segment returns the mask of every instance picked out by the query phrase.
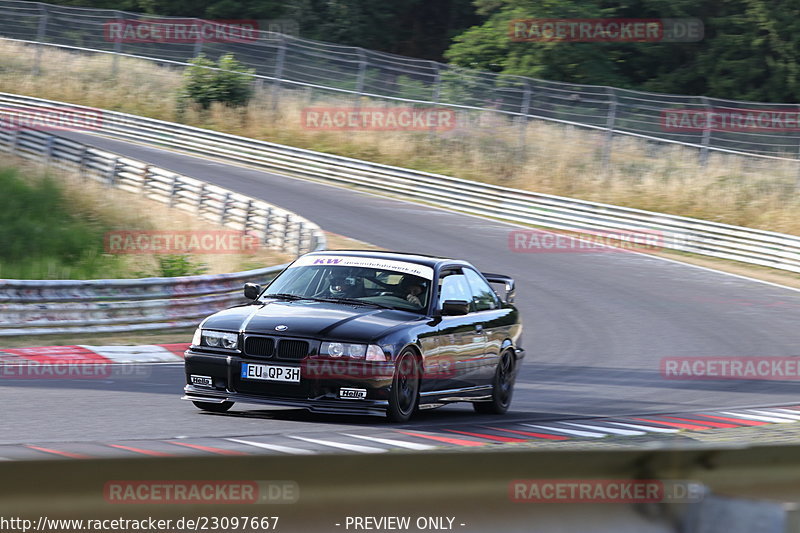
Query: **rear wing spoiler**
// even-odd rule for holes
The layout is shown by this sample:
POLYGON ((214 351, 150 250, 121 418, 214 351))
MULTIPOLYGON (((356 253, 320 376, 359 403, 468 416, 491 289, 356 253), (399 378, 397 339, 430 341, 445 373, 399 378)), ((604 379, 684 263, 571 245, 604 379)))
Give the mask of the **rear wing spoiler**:
POLYGON ((506 303, 512 303, 515 295, 515 283, 514 279, 506 275, 481 272, 482 274, 489 283, 504 284, 506 293, 504 299, 506 303))

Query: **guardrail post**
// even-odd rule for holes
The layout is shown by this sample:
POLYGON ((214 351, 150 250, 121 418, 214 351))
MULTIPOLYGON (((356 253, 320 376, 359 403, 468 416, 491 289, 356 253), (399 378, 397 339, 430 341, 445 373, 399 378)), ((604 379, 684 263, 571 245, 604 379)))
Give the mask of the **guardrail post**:
POLYGON ((20 129, 14 129, 10 140, 9 149, 9 153, 13 155, 17 152, 18 143, 19 143, 20 129))
POLYGON ((141 174, 141 178, 140 193, 144 195, 146 193, 148 182, 150 178, 150 169, 151 165, 146 164, 143 169, 141 174))
MULTIPOLYGON (((117 39, 114 43, 114 52, 112 55, 112 77, 115 79, 118 73, 119 63, 119 59, 121 51, 122 39, 117 39)), ((117 12, 117 19, 120 23, 124 24, 124 17, 121 12, 117 12)))
POLYGON ((206 184, 204 183, 203 183, 200 188, 198 192, 198 198, 196 208, 198 214, 201 214, 200 213, 202 209, 205 197, 206 184))
POLYGON ((115 186, 116 180, 117 171, 118 171, 119 158, 115 158, 111 160, 111 161, 106 174, 106 185, 110 187, 115 186))
POLYGON ((291 230, 291 215, 287 213, 284 223, 282 249, 284 252, 288 252, 289 248, 289 238, 291 230))
MULTIPOLYGON (((203 41, 200 32, 196 32, 197 37, 193 51, 193 58, 197 58, 202 52, 203 48, 203 41)), ((197 27, 202 27, 202 21, 199 19, 192 19, 192 23, 197 23, 200 25, 197 27)))
POLYGON ((279 46, 276 61, 275 70, 273 74, 274 80, 272 87, 271 102, 273 111, 277 108, 279 97, 279 93, 281 86, 282 75, 284 66, 287 45, 285 35, 280 34, 279 41, 279 46))
POLYGON ((224 226, 226 219, 229 206, 230 193, 226 193, 223 201, 220 218, 219 224, 224 226))
POLYGON ((519 140, 521 152, 524 154, 526 146, 526 139, 528 119, 527 118, 529 111, 531 96, 531 89, 529 81, 523 78, 524 88, 523 98, 520 111, 521 114, 518 118, 519 140))
POLYGON ((360 102, 360 98, 362 94, 364 89, 365 79, 367 67, 367 61, 366 54, 363 48, 356 48, 360 59, 359 62, 359 71, 357 77, 355 90, 357 94, 357 102, 360 102))
POLYGON ((264 244, 268 245, 271 237, 272 227, 273 207, 268 207, 265 216, 264 237, 264 244))
POLYGON ((700 153, 699 156, 699 162, 702 167, 706 166, 708 161, 709 145, 710 147, 712 131, 709 126, 712 109, 708 101, 708 97, 701 97, 708 114, 704 123, 705 125, 702 136, 700 153))
POLYGON ((306 224, 300 221, 297 233, 298 236, 297 241, 296 255, 298 256, 302 254, 303 250, 304 236, 306 232, 306 224))
POLYGON ((610 177, 610 161, 612 149, 614 129, 617 109, 617 99, 612 87, 608 87, 607 91, 611 99, 606 123, 606 132, 604 142, 602 158, 602 171, 605 179, 608 180, 610 177))
POLYGON ((243 225, 243 232, 247 232, 249 228, 251 220, 253 199, 249 199, 246 206, 243 225))
POLYGON ((55 137, 51 135, 48 135, 45 147, 44 162, 46 168, 50 166, 53 153, 53 146, 55 141, 55 137))
POLYGON ((43 3, 39 3, 39 7, 41 12, 38 27, 36 40, 40 43, 36 46, 34 63, 33 68, 33 75, 37 77, 40 73, 40 67, 42 50, 44 46, 43 44, 46 40, 46 34, 48 17, 47 4, 43 3))
POLYGON ((86 172, 86 163, 88 152, 88 147, 85 145, 83 145, 79 159, 79 175, 84 181, 87 177, 86 172))
POLYGON ((176 196, 179 189, 179 177, 177 174, 173 174, 170 193, 169 202, 169 207, 173 207, 175 203, 176 196))
POLYGON ((440 97, 441 85, 441 75, 439 65, 436 61, 430 61, 431 64, 436 72, 433 85, 433 89, 432 102, 436 105, 438 102, 440 97))

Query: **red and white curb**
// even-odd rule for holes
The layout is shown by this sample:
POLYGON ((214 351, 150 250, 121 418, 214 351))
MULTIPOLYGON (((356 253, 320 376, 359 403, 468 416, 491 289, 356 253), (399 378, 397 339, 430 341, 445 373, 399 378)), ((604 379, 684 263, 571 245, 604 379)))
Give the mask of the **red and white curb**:
MULTIPOLYGON (((145 439, 133 441, 30 443, 0 446, 0 458, 7 460, 27 460, 47 458, 92 458, 107 457, 211 455, 308 455, 346 453, 383 453, 391 451, 423 451, 436 449, 471 448, 490 445, 566 441, 575 442, 611 438, 648 437, 661 440, 669 434, 680 436, 682 431, 712 431, 722 429, 789 424, 800 421, 800 406, 749 408, 702 412, 585 419, 504 421, 432 427, 424 424, 411 424, 401 428, 384 426, 346 431, 311 431, 298 434, 271 434, 230 437, 176 437, 169 439, 145 439)), ((225 414, 196 413, 189 404, 187 416, 240 416, 235 409, 225 414)))
POLYGON ((183 352, 189 347, 189 343, 128 346, 103 346, 79 345, 0 349, 0 365, 26 365, 30 364, 47 365, 63 365, 98 364, 112 363, 121 364, 158 363, 174 363, 183 361, 183 352))

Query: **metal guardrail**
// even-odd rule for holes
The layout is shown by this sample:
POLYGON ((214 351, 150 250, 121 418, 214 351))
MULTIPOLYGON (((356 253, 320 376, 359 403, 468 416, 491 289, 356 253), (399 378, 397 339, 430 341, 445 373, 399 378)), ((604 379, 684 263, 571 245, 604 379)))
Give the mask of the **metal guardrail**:
MULTIPOLYGON (((791 235, 642 210, 525 191, 316 152, 144 117, 103 110, 103 121, 97 133, 128 141, 148 144, 253 167, 285 175, 358 188, 382 195, 397 196, 445 208, 517 223, 576 232, 607 232, 610 239, 615 232, 639 232, 657 236, 659 247, 800 273, 800 236, 791 235)), ((58 108, 63 103, 0 92, 0 106, 16 113, 35 112, 37 108, 58 108)))
POLYGON ((0 484, 0 516, 29 518, 35 526, 41 516, 50 519, 172 519, 206 517, 279 517, 277 531, 341 532, 366 529, 346 525, 346 517, 412 517, 411 527, 395 527, 399 531, 527 532, 670 533, 799 533, 797 503, 800 499, 800 446, 728 446, 695 445, 679 449, 628 449, 538 450, 511 448, 479 451, 349 454, 303 456, 291 455, 151 457, 120 457, 96 459, 0 462, 0 476, 15 482, 0 484), (630 503, 632 494, 611 497, 602 504, 603 496, 592 493, 571 504, 569 493, 541 497, 540 501, 514 501, 513 482, 525 480, 583 483, 593 480, 685 481, 704 488, 690 504, 672 500, 649 503, 630 503), (209 479, 236 480, 232 483, 289 486, 291 492, 270 494, 261 487, 254 503, 241 496, 221 494, 190 503, 172 502, 163 490, 158 496, 130 496, 132 503, 117 503, 107 485, 140 482, 167 486, 171 483, 209 483, 209 479), (414 527, 417 517, 453 517, 452 527, 414 527))
MULTIPOLYGON (((281 271, 285 264, 236 273, 132 280, 0 280, 0 336, 64 333, 110 332, 195 326, 202 317, 241 301, 241 285, 249 281, 264 283, 281 271)), ((22 129, 14 131, 0 129, 0 150, 65 170, 78 172, 82 177, 137 194, 192 213, 211 222, 257 237, 264 246, 296 254, 324 248, 326 239, 319 227, 304 218, 263 201, 245 196, 205 182, 40 131, 22 129)))
MULTIPOLYGON (((705 129, 676 130, 664 127, 664 112, 680 109, 699 112, 794 111, 797 105, 737 101, 697 96, 661 94, 599 86, 557 82, 473 70, 427 60, 416 59, 349 46, 336 45, 272 32, 260 32, 258 38, 247 42, 182 43, 116 42, 106 37, 106 24, 120 20, 149 20, 152 16, 116 10, 83 8, 14 0, 0 0, 0 37, 11 40, 81 52, 113 54, 115 71, 120 57, 131 57, 184 67, 201 52, 214 59, 226 53, 233 53, 237 59, 255 71, 254 78, 271 84, 276 90, 282 86, 324 91, 330 94, 364 96, 414 104, 424 104, 490 112, 510 117, 531 118, 580 127, 662 143, 679 144, 699 149, 701 163, 711 151, 797 161, 800 133, 796 131, 718 131, 707 124, 705 129)), ((613 143, 606 143, 604 157, 609 157, 613 143)), ((38 53, 32 69, 38 73, 38 53)), ((521 120, 518 127, 524 128, 527 121, 521 120)), ((162 21, 175 17, 157 17, 162 21)))

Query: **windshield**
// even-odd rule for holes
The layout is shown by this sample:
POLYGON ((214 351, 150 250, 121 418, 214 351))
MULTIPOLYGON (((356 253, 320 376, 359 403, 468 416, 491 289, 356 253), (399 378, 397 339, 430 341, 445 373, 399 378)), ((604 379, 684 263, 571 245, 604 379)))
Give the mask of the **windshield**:
POLYGON ((428 268, 411 263, 377 261, 375 265, 368 264, 361 258, 341 258, 339 263, 328 263, 328 257, 323 264, 306 261, 296 262, 271 283, 261 296, 261 301, 271 298, 298 298, 328 301, 344 301, 348 303, 359 303, 415 312, 422 312, 426 309, 430 296, 431 283, 428 268), (411 270, 423 275, 412 274, 411 270))

